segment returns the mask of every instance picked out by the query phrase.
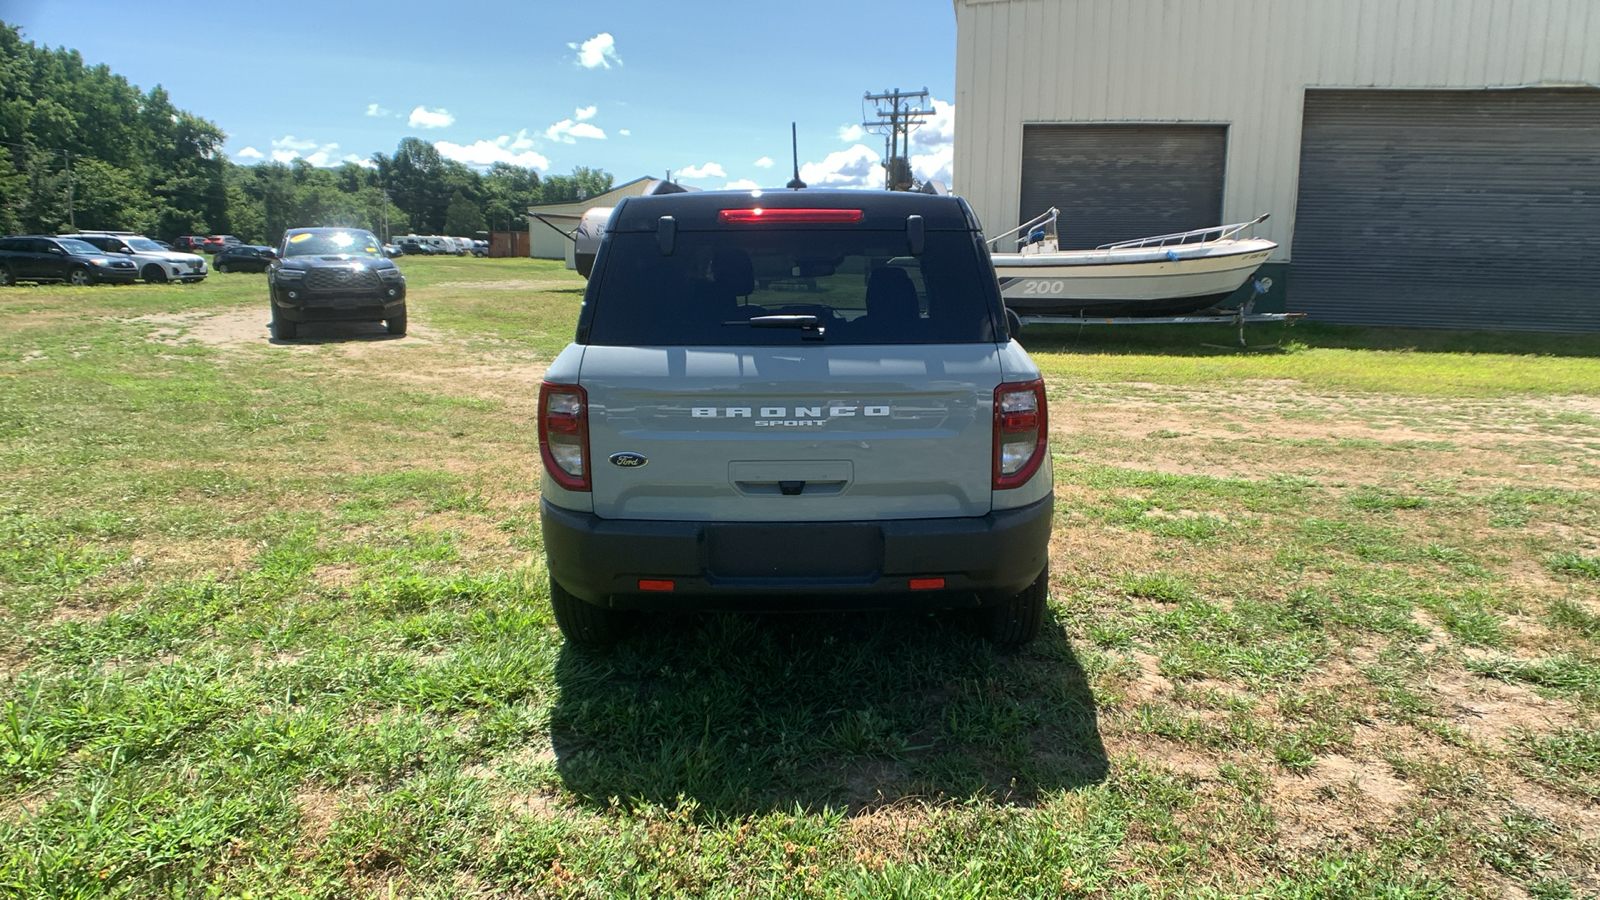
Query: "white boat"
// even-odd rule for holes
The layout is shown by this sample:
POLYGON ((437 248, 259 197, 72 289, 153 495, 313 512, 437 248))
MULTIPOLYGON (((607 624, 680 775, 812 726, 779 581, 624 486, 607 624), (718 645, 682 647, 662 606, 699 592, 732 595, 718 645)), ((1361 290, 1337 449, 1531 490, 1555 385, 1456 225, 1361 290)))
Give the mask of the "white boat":
POLYGON ((1059 250, 1055 226, 1059 210, 1054 209, 990 241, 991 247, 1003 239, 1016 234, 1017 252, 991 254, 1006 305, 1020 314, 1077 317, 1154 317, 1177 316, 1214 306, 1237 290, 1268 257, 1277 244, 1263 239, 1239 237, 1242 231, 1267 219, 1267 214, 1247 222, 1107 244, 1092 250, 1059 250))

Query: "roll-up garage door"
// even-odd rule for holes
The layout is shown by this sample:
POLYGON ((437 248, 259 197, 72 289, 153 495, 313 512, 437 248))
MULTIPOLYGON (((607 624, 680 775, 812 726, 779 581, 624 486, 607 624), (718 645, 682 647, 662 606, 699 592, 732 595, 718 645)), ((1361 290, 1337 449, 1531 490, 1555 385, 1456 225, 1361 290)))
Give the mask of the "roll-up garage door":
POLYGON ((1091 248, 1109 242, 1220 225, 1227 136, 1226 126, 1214 125, 1024 124, 1020 208, 1017 222, 991 228, 996 234, 1056 206, 1061 212, 1058 228, 1062 249, 1091 248))
POLYGON ((1600 90, 1538 90, 1474 91, 1307 90, 1306 97, 1289 303, 1320 320, 1349 323, 1505 330, 1600 332, 1600 90))

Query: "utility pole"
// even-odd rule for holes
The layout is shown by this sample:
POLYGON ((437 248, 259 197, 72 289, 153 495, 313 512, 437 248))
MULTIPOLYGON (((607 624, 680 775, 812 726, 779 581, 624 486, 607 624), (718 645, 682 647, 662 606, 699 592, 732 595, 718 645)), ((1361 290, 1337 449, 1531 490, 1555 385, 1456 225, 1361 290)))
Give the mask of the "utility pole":
POLYGON ((909 164, 909 144, 911 131, 920 126, 925 118, 932 115, 934 110, 926 107, 928 92, 926 88, 918 92, 902 92, 898 88, 877 94, 865 93, 862 103, 873 102, 877 118, 873 121, 863 121, 862 125, 868 132, 885 136, 885 148, 886 190, 905 191, 912 190, 916 183, 909 164))
POLYGON ((385 244, 390 243, 390 229, 388 211, 388 207, 390 202, 387 188, 382 188, 383 199, 382 214, 382 222, 383 240, 385 244))

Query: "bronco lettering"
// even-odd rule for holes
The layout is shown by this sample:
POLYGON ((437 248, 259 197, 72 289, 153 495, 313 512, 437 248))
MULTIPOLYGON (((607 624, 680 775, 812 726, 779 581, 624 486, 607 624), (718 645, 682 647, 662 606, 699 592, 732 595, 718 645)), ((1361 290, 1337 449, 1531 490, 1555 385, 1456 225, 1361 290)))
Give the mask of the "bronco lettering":
MULTIPOLYGON (((854 417, 858 412, 867 417, 887 417, 891 415, 891 407, 884 405, 872 406, 827 406, 828 417, 854 417)), ((720 411, 714 407, 691 407, 692 418, 752 418, 752 409, 748 407, 728 407, 720 411)), ((796 419, 822 419, 822 406, 809 407, 796 406, 792 415, 796 419)), ((787 407, 761 407, 759 411, 761 419, 784 419, 790 415, 787 407)))

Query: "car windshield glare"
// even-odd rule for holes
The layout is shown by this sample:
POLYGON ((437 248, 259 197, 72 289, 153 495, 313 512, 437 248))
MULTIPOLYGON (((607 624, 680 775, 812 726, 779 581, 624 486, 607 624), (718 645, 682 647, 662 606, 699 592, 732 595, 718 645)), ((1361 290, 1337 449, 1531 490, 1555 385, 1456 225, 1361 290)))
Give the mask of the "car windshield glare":
POLYGON ((126 242, 131 248, 137 251, 150 252, 163 252, 163 248, 155 242, 147 238, 136 237, 127 239, 126 242))
POLYGON ((284 257, 320 256, 362 256, 384 258, 376 237, 367 232, 357 230, 341 231, 327 232, 303 232, 290 235, 286 241, 284 257))
POLYGON ((70 253, 95 255, 102 254, 103 251, 91 244, 85 241, 74 239, 58 239, 58 243, 70 253))

